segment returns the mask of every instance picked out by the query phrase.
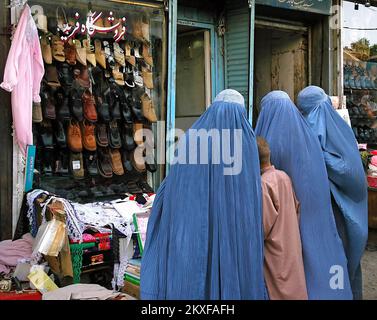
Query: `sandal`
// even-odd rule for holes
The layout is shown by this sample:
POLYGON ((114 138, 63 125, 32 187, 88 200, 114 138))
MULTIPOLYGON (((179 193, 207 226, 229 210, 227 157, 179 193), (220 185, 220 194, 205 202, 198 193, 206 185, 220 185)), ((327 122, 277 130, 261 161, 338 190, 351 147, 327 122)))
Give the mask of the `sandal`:
POLYGON ((55 60, 60 62, 64 62, 65 60, 64 44, 62 40, 57 36, 53 36, 52 39, 52 55, 55 60))
POLYGON ((111 69, 114 69, 115 67, 115 60, 112 51, 110 47, 110 45, 108 41, 103 41, 104 50, 105 54, 105 56, 111 69))
POLYGON ((84 47, 82 45, 80 40, 76 40, 74 41, 76 48, 76 57, 78 62, 85 66, 87 65, 87 56, 86 58, 87 49, 84 47))
POLYGON ((88 39, 84 39, 83 42, 83 46, 86 50, 86 57, 87 61, 93 65, 95 68, 96 66, 96 57, 94 52, 94 48, 90 43, 88 39))
POLYGON ((41 48, 42 54, 43 59, 46 64, 52 64, 52 51, 51 46, 47 38, 48 37, 42 36, 40 44, 41 44, 41 48))
POLYGON ((106 58, 104 50, 102 49, 102 45, 100 40, 96 39, 95 42, 95 54, 96 60, 98 63, 102 68, 106 69, 106 58))
POLYGON ((113 46, 114 50, 114 54, 116 62, 123 67, 125 67, 125 55, 124 50, 120 47, 119 43, 115 42, 114 42, 113 46))

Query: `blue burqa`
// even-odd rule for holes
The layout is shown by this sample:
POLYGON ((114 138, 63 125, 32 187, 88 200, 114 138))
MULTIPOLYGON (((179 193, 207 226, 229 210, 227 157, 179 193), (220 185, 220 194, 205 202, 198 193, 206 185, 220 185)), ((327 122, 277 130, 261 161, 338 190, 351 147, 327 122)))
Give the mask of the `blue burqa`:
POLYGON ((218 129, 221 137, 217 141, 213 138, 201 141, 208 141, 209 148, 199 148, 196 154, 193 146, 199 146, 199 139, 193 139, 194 130, 189 131, 180 139, 176 151, 176 155, 179 162, 171 166, 170 172, 158 190, 148 225, 146 243, 141 266, 141 299, 148 299, 264 299, 265 295, 263 272, 263 234, 261 210, 261 194, 259 160, 255 136, 247 119, 242 96, 234 90, 224 90, 190 129, 202 129, 202 134, 212 129, 211 135, 215 136, 218 129), (226 157, 228 146, 241 166, 232 164, 226 157), (234 135, 234 129, 239 133, 234 135))
POLYGON ((256 134, 263 137, 268 141, 271 151, 271 162, 277 168, 286 172, 292 180, 295 192, 300 203, 300 229, 302 244, 305 274, 309 299, 353 299, 349 281, 346 258, 343 246, 337 230, 331 204, 330 188, 327 175, 325 163, 318 140, 303 117, 285 92, 279 91, 273 91, 263 98, 261 104, 261 112, 258 119, 256 130, 256 134))
POLYGON ((300 92, 298 99, 298 106, 318 139, 324 156, 333 200, 333 208, 339 233, 342 239, 348 261, 348 268, 354 299, 362 299, 362 282, 360 262, 367 241, 368 231, 368 213, 367 184, 361 158, 358 150, 357 143, 352 130, 334 109, 330 99, 323 89, 315 86, 309 86, 300 92))

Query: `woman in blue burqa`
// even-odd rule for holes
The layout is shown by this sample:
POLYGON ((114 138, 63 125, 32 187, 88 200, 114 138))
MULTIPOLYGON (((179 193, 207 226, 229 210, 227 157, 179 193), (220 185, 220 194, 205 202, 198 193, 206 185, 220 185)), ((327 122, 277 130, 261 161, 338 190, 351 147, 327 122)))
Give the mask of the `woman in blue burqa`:
POLYGON ((305 274, 309 299, 353 299, 347 269, 347 261, 342 243, 337 231, 331 204, 330 188, 327 176, 325 163, 318 140, 311 130, 308 124, 289 97, 287 93, 280 91, 273 91, 264 97, 261 102, 261 112, 257 121, 256 134, 265 138, 269 142, 271 153, 271 162, 277 168, 284 171, 291 177, 296 195, 300 203, 300 231, 302 243, 305 274))
POLYGON ((343 243, 348 261, 348 270, 354 299, 362 299, 362 279, 360 261, 366 245, 368 233, 368 215, 367 184, 361 158, 358 150, 357 143, 352 130, 334 109, 330 99, 323 89, 315 86, 309 86, 300 92, 298 96, 298 106, 318 140, 320 144, 326 165, 331 192, 334 213, 339 233, 343 243))
POLYGON ((263 234, 261 208, 261 190, 258 151, 255 136, 247 118, 242 95, 233 90, 224 90, 216 98, 214 102, 181 138, 175 151, 176 163, 171 166, 170 172, 161 185, 157 193, 148 225, 146 243, 141 266, 141 299, 147 299, 264 299, 265 295, 263 272, 263 234), (199 131, 203 135, 208 131, 211 135, 210 139, 199 139, 195 134, 199 131), (208 148, 204 145, 200 146, 203 141, 208 141, 208 148))

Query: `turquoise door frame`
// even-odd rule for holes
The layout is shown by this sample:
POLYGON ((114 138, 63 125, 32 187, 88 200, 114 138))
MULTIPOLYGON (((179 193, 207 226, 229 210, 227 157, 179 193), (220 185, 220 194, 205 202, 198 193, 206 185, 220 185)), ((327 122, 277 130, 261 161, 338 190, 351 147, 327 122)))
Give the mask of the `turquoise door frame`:
POLYGON ((167 176, 169 172, 171 162, 174 157, 174 153, 175 133, 174 131, 175 127, 175 107, 176 77, 176 51, 177 29, 177 0, 170 0, 168 4, 168 54, 167 95, 167 104, 166 127, 166 148, 165 171, 165 176, 167 176))
POLYGON ((217 93, 223 89, 224 78, 223 61, 220 57, 219 51, 219 39, 216 33, 214 23, 203 22, 182 18, 178 19, 178 11, 177 0, 170 0, 168 10, 169 10, 168 33, 168 74, 167 97, 167 112, 166 135, 166 157, 165 174, 167 175, 169 172, 171 162, 174 157, 175 131, 176 92, 176 55, 177 33, 177 25, 188 25, 193 27, 205 29, 210 32, 211 50, 211 100, 212 102, 217 93))

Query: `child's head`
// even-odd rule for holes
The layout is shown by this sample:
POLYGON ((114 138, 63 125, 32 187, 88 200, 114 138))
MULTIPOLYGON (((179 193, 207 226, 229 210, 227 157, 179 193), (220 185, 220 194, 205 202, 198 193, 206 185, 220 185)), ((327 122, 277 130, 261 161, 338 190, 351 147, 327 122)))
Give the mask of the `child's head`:
POLYGON ((271 165, 270 160, 270 150, 268 142, 263 138, 259 136, 258 135, 257 140, 258 150, 260 163, 260 167, 263 168, 271 165))

